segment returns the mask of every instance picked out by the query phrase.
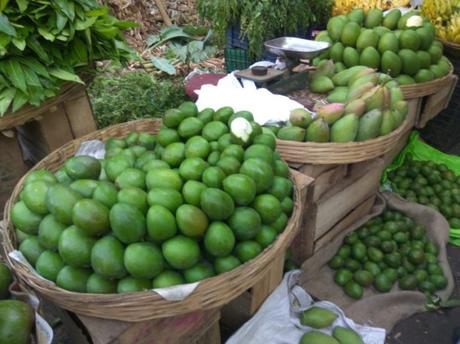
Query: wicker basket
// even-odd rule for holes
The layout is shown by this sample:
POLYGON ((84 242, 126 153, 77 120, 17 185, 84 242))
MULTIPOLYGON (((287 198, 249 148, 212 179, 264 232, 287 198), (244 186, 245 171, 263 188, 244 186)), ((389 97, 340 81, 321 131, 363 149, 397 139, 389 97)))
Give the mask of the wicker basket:
POLYGON ((460 44, 454 43, 439 39, 439 41, 443 44, 446 55, 458 58, 460 57, 460 44))
POLYGON ((421 83, 405 85, 399 85, 402 91, 406 100, 409 99, 425 97, 426 96, 437 93, 442 86, 447 82, 453 73, 453 67, 450 63, 450 70, 448 74, 441 78, 436 79, 429 81, 421 83))
POLYGON ((291 163, 314 164, 322 165, 323 164, 346 164, 366 161, 380 156, 392 150, 405 133, 413 127, 413 119, 408 115, 403 123, 400 127, 389 134, 374 139, 361 142, 337 143, 327 143, 301 142, 282 140, 277 140, 277 148, 276 148, 283 160, 291 163))
MULTIPOLYGON (((258 282, 270 268, 271 264, 280 253, 286 250, 297 233, 301 216, 301 200, 299 187, 295 187, 294 204, 293 213, 287 226, 274 243, 268 247, 254 259, 229 272, 202 281, 190 296, 181 301, 168 301, 164 299, 157 293, 150 291, 122 294, 96 294, 78 293, 67 291, 40 277, 26 266, 7 256, 8 261, 21 282, 26 284, 36 291, 61 307, 79 314, 94 317, 132 322, 136 322, 175 316, 198 310, 213 309, 228 303, 258 282)), ((133 131, 143 131, 154 132, 158 129, 161 122, 157 120, 139 120, 103 129, 71 142, 54 152, 37 164, 33 169, 44 168, 54 171, 58 169, 66 159, 73 155, 82 141, 94 139, 106 140, 111 137, 122 137, 133 131)), ((11 197, 7 203, 4 211, 5 235, 3 246, 7 254, 15 249, 16 245, 15 232, 10 217, 11 208, 18 198, 25 176, 16 185, 11 197)))

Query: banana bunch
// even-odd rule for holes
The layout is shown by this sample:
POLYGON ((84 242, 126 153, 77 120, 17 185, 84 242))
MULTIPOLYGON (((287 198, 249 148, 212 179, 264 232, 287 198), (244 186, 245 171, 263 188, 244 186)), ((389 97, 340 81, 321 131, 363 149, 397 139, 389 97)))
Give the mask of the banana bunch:
POLYGON ((434 24, 437 30, 437 36, 443 40, 460 44, 460 0, 445 0, 441 1, 437 0, 424 0, 422 7, 422 14, 434 24))
POLYGON ((373 8, 379 8, 383 10, 387 10, 394 7, 405 7, 410 5, 410 0, 335 0, 335 6, 333 12, 334 15, 346 14, 356 8, 363 8, 366 12, 373 8))

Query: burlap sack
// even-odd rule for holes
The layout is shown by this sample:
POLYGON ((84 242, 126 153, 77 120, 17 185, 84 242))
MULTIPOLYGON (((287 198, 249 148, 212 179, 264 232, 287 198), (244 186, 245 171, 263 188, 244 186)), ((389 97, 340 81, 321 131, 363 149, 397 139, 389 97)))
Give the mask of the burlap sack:
POLYGON ((408 202, 390 192, 386 192, 378 196, 376 203, 368 216, 364 217, 346 230, 304 263, 303 268, 304 272, 300 282, 305 290, 319 299, 331 301, 343 309, 348 317, 359 323, 382 327, 389 331, 398 321, 418 312, 424 311, 427 299, 423 293, 416 291, 403 291, 398 288, 396 283, 391 291, 383 294, 376 291, 372 288, 365 288, 363 298, 357 301, 347 296, 342 289, 333 281, 334 271, 327 266, 327 262, 335 255, 342 242, 345 235, 361 226, 370 219, 382 213, 385 207, 397 210, 412 218, 416 222, 426 226, 428 236, 440 249, 438 260, 448 281, 448 287, 436 294, 444 301, 449 298, 454 288, 454 282, 451 270, 447 259, 446 248, 449 238, 449 224, 441 214, 428 207, 418 204, 408 202))

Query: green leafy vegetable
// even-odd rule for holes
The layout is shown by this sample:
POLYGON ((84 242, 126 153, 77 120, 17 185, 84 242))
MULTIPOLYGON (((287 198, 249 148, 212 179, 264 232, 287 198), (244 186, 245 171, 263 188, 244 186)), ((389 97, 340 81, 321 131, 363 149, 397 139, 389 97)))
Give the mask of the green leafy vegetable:
POLYGON ((331 14, 333 4, 334 0, 264 0, 260 1, 248 0, 229 0, 225 1, 207 0, 197 0, 197 5, 198 11, 201 17, 210 21, 220 43, 225 43, 227 28, 234 24, 239 24, 241 29, 241 38, 247 38, 249 42, 249 52, 254 56, 259 55, 263 49, 263 44, 266 39, 271 38, 276 35, 291 34, 295 32, 299 29, 305 28, 312 23, 325 23, 331 14))
POLYGON ((39 105, 48 98, 57 95, 64 82, 74 82, 83 83, 79 76, 94 68, 94 61, 109 59, 123 63, 134 57, 134 52, 125 42, 122 31, 137 25, 132 22, 119 20, 109 14, 108 8, 100 5, 97 0, 0 0, 0 117, 10 110, 14 112, 26 104, 39 105))
POLYGON ((178 78, 165 80, 159 80, 155 78, 148 73, 143 71, 123 73, 122 75, 105 73, 95 78, 89 89, 89 93, 95 118, 99 128, 136 119, 155 117, 162 117, 165 111, 170 108, 176 107, 186 99, 182 79, 178 78))

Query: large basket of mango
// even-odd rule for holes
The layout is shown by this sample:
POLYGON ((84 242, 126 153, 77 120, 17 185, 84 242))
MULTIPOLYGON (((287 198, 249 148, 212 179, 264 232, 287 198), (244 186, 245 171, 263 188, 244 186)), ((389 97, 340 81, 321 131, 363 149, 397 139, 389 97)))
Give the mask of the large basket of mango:
POLYGON ((300 190, 291 179, 289 168, 274 151, 276 144, 274 136, 263 133, 248 112, 235 113, 228 107, 215 111, 208 109, 198 112, 194 103, 186 102, 178 108, 167 111, 162 126, 159 120, 139 120, 103 129, 71 142, 49 155, 20 180, 5 208, 6 233, 3 244, 10 264, 21 281, 60 306, 82 315, 127 321, 138 321, 175 316, 198 310, 217 308, 227 303, 251 287, 268 271, 276 257, 284 252, 297 232, 301 206, 300 190), (105 159, 99 160, 87 155, 74 155, 82 141, 101 140, 105 142, 105 159), (152 289, 176 288, 180 285, 199 282, 195 289, 181 301, 166 299, 152 289))
POLYGON ((436 93, 452 72, 452 67, 448 59, 443 56, 443 44, 436 40, 436 27, 426 18, 422 17, 418 11, 411 10, 403 14, 399 9, 392 9, 384 15, 382 9, 374 8, 365 13, 363 9, 354 9, 346 15, 335 16, 329 20, 326 31, 319 33, 316 39, 322 41, 326 41, 332 44, 332 48, 312 62, 317 65, 321 59, 332 59, 336 64, 337 72, 358 65, 370 67, 387 74, 396 79, 399 83, 406 99, 421 97, 436 93))
POLYGON ((283 159, 293 163, 324 164, 345 164, 365 161, 381 156, 393 149, 404 134, 414 125, 414 111, 409 111, 408 102, 404 100, 404 94, 396 81, 389 76, 364 66, 355 66, 336 73, 335 64, 330 60, 319 61, 317 70, 309 76, 309 90, 324 96, 324 104, 316 103, 316 112, 311 112, 305 109, 297 109, 291 112, 289 121, 281 128, 270 126, 277 136, 277 149, 283 159))

